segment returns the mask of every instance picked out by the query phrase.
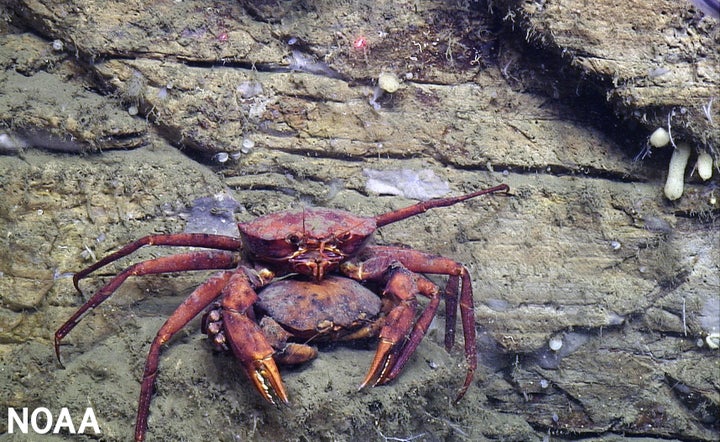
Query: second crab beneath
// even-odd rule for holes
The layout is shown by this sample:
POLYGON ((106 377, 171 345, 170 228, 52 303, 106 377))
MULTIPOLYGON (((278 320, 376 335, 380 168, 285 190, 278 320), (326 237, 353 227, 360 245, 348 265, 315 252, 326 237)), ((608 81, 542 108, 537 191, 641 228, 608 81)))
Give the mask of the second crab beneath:
MULTIPOLYGON (((330 276, 318 282, 307 280, 284 280, 273 283, 258 293, 258 301, 253 312, 265 337, 275 350, 274 358, 278 363, 288 365, 299 364, 317 357, 317 350, 309 344, 312 342, 352 340, 373 337, 377 335, 384 322, 385 315, 392 307, 391 303, 383 303, 377 295, 363 285, 351 279, 337 276, 330 276)), ((223 332, 222 315, 222 306, 217 303, 204 315, 202 331, 207 334, 218 350, 228 350, 227 343, 223 332)))

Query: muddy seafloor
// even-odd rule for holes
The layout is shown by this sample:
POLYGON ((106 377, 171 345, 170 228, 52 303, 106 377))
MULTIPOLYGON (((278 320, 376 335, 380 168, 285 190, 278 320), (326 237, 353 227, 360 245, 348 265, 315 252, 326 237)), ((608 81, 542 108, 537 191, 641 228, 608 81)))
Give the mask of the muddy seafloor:
MULTIPOLYGON (((7 0, 1 38, 0 121, 3 154, 0 158, 0 410, 68 407, 77 421, 92 406, 102 435, 56 435, 54 439, 130 441, 146 352, 161 323, 209 273, 130 278, 111 299, 87 316, 63 342, 61 369, 52 351, 52 334, 102 282, 130 263, 173 252, 162 248, 144 250, 82 282, 83 295, 75 293, 70 274, 141 235, 203 229, 233 234, 233 223, 293 207, 322 206, 374 216, 415 202, 401 195, 378 195, 367 187, 367 169, 387 171, 396 188, 407 183, 401 170, 432 171, 457 194, 505 182, 512 196, 485 198, 430 212, 379 230, 376 243, 399 244, 448 256, 468 265, 473 281, 480 365, 468 394, 457 406, 451 403, 465 373, 460 340, 450 354, 443 349, 443 311, 399 378, 387 386, 356 391, 374 353, 374 342, 321 346, 318 359, 300 367, 282 369, 292 406, 277 408, 263 402, 230 356, 214 353, 195 319, 165 347, 151 411, 147 440, 507 440, 577 439, 717 440, 720 435, 720 353, 708 347, 707 336, 720 330, 720 255, 718 167, 708 182, 690 171, 700 149, 717 156, 719 106, 716 102, 718 23, 680 2, 648 2, 642 15, 614 11, 622 20, 613 24, 574 2, 515 3, 307 2, 32 2, 7 0), (683 198, 671 203, 662 194, 671 148, 658 149, 640 159, 649 133, 669 119, 676 139, 693 145, 683 198), (403 83, 400 90, 377 98, 376 81, 382 72, 395 74, 403 83), (368 46, 354 47, 363 35, 368 46)), ((9 435, 3 413, 0 440, 45 440, 54 436, 9 435)))

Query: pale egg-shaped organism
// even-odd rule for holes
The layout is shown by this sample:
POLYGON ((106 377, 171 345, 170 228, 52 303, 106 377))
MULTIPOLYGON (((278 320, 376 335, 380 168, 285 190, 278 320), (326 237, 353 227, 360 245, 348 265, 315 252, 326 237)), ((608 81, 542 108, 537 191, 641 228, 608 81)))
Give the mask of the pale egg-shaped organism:
POLYGON ((400 87, 400 81, 398 77, 392 73, 384 72, 379 75, 378 82, 378 86, 384 91, 388 93, 393 93, 397 91, 400 87))
POLYGON ((650 145, 656 148, 663 147, 670 143, 670 135, 666 129, 659 127, 652 133, 649 139, 650 145))
POLYGON ((699 176, 705 181, 711 178, 712 174, 713 160, 710 154, 702 150, 698 156, 696 164, 697 171, 699 176))

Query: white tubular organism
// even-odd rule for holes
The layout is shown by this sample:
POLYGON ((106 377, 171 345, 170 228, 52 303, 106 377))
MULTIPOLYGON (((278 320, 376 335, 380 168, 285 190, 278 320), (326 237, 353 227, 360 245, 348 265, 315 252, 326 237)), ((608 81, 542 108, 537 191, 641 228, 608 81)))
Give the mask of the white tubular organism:
POLYGON ((684 174, 690 154, 690 147, 685 143, 678 143, 674 151, 670 160, 668 175, 664 190, 665 196, 670 200, 676 200, 682 196, 684 184, 684 174))

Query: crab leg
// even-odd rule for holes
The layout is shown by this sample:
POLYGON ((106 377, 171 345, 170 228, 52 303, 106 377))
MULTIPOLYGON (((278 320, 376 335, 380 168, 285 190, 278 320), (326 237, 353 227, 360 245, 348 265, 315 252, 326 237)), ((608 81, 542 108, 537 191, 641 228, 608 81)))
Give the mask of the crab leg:
POLYGON ((359 388, 363 388, 370 383, 374 385, 382 384, 390 380, 387 376, 389 372, 396 364, 397 358, 402 355, 402 351, 405 341, 413 325, 415 313, 417 306, 416 294, 418 290, 413 274, 402 266, 392 269, 383 293, 387 297, 391 298, 396 304, 387 315, 386 323, 380 331, 378 347, 373 360, 366 376, 359 388))
POLYGON ((159 330, 150 347, 145 366, 142 381, 135 428, 135 441, 144 441, 147 428, 147 422, 154 384, 156 379, 160 353, 162 345, 168 341, 191 320, 218 297, 233 275, 233 271, 224 271, 214 275, 194 290, 191 294, 173 313, 159 330))
POLYGON ((253 285, 245 272, 236 272, 223 290, 221 303, 223 324, 226 342, 257 390, 268 402, 275 404, 274 396, 284 403, 288 403, 288 397, 278 369, 273 357, 274 350, 267 340, 259 326, 247 315, 252 313, 252 307, 258 299, 255 289, 258 284, 253 285))
MULTIPOLYGON (((360 280, 377 279, 397 261, 412 272, 448 275, 449 279, 445 290, 446 302, 446 324, 445 345, 448 352, 454 343, 456 310, 459 303, 464 336, 464 350, 468 367, 464 383, 457 395, 456 402, 463 397, 472 381, 477 365, 476 336, 474 310, 471 281, 468 272, 462 264, 447 258, 410 249, 404 249, 387 246, 368 246, 356 261, 349 261, 343 264, 340 270, 349 277, 360 280)), ((397 375, 402 367, 388 373, 393 377, 397 375)), ((431 301, 427 308, 431 307, 434 299, 430 295, 431 301)))
POLYGON ((414 205, 383 214, 375 216, 376 227, 380 227, 389 224, 423 213, 428 210, 434 208, 451 206, 460 202, 483 195, 509 191, 509 187, 506 183, 486 189, 483 189, 469 194, 453 197, 439 198, 421 202, 414 205))
POLYGON ((145 236, 123 247, 119 250, 105 257, 88 267, 76 273, 73 277, 73 282, 76 289, 80 291, 78 285, 79 281, 94 271, 108 264, 132 253, 142 247, 147 245, 168 246, 200 247, 223 250, 235 251, 240 250, 242 244, 240 240, 235 238, 225 236, 199 233, 178 233, 176 234, 162 234, 145 236))
POLYGON ((367 376, 361 387, 363 387, 374 378, 376 378, 374 385, 380 385, 391 381, 397 377, 422 340, 437 312, 440 300, 439 289, 436 285, 421 275, 413 273, 403 267, 399 267, 393 271, 385 292, 395 294, 396 291, 401 290, 405 292, 402 297, 415 299, 415 294, 419 293, 431 299, 412 327, 412 331, 408 334, 409 326, 401 323, 399 327, 393 323, 389 314, 386 327, 395 331, 396 335, 402 333, 403 343, 396 339, 390 343, 395 347, 379 346, 375 358, 367 376))
POLYGON ((402 370, 410 357, 415 351, 425 335, 431 323, 437 312, 440 300, 439 289, 436 285, 421 275, 414 274, 416 285, 419 293, 429 298, 430 301, 416 321, 412 331, 408 337, 406 342, 392 367, 382 377, 379 383, 384 384, 396 378, 402 370))
MULTIPOLYGON (((380 268, 389 266, 394 261, 399 261, 412 272, 448 275, 448 280, 445 290, 446 318, 446 328, 445 345, 448 352, 454 344, 455 328, 457 305, 461 279, 463 273, 467 273, 462 264, 448 258, 411 249, 405 249, 389 246, 368 246, 363 256, 366 261, 362 262, 363 272, 378 272, 380 268)), ((468 285, 471 293, 471 285, 468 278, 468 285)), ((463 286, 467 285, 463 281, 463 286)))
POLYGON ((460 282, 460 277, 456 275, 450 275, 449 277, 444 291, 445 299, 446 314, 445 315, 446 325, 444 341, 445 348, 449 353, 455 342, 455 329, 457 317, 457 307, 460 282))
POLYGON ((199 270, 228 269, 237 266, 239 261, 239 256, 235 253, 223 251, 200 251, 152 259, 135 264, 127 268, 113 278, 74 313, 55 333, 55 350, 58 361, 60 361, 60 355, 59 348, 61 340, 78 324, 88 311, 98 306, 114 293, 117 288, 130 276, 140 276, 150 274, 166 273, 180 271, 199 270))

